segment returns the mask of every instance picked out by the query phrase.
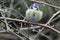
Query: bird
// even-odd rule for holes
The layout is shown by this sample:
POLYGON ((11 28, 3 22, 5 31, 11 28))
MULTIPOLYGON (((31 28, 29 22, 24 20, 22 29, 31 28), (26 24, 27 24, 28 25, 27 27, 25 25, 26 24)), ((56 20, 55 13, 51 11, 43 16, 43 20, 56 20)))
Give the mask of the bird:
POLYGON ((34 22, 38 22, 42 19, 43 13, 40 9, 38 3, 34 3, 31 5, 30 6, 26 11, 26 20, 29 21, 34 22))

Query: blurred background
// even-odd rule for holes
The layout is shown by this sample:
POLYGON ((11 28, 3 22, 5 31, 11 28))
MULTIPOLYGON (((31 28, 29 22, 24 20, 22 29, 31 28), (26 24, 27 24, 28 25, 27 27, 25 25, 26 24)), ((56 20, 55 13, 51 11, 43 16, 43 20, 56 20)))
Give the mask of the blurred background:
MULTIPOLYGON (((0 11, 0 17, 4 17, 3 14, 5 14, 5 17, 9 18, 20 19, 20 20, 23 20, 25 18, 26 11, 29 8, 30 5, 32 5, 33 3, 38 3, 39 5, 40 10, 43 12, 43 17, 42 17, 41 21, 38 22, 43 24, 47 23, 47 22, 52 17, 54 13, 55 14, 56 12, 60 10, 60 0, 0 0, 0 9, 2 10, 0 11), (53 7, 48 5, 48 4, 50 4, 58 7, 53 7), (42 2, 42 3, 39 3, 39 2, 42 2), (4 11, 1 13, 1 11, 4 11), (38 2, 37 1, 38 1, 38 2), (46 5, 47 4, 47 5, 46 5), (4 10, 5 10, 5 11, 4 10)), ((31 40, 33 40, 34 36, 38 33, 38 30, 33 32, 32 29, 27 29, 27 30, 24 30, 22 29, 20 30, 20 28, 26 28, 27 27, 27 25, 30 27, 30 25, 29 24, 21 23, 21 22, 17 22, 17 21, 9 21, 9 20, 5 21, 4 20, 0 20, 0 31, 2 32, 0 33, 0 40, 22 40, 20 39, 20 35, 24 40, 30 40, 28 39, 29 36, 31 38, 31 40), (9 31, 7 32, 7 31, 5 31, 6 30, 6 25, 8 24, 8 26, 10 27, 11 30, 15 32, 12 33, 12 32, 9 31), (5 22, 7 22, 6 24, 5 22), (17 35, 16 34, 17 34, 17 35), (18 36, 17 36, 18 35, 18 36)), ((38 35, 36 39, 34 39, 34 40, 60 40, 60 34, 57 33, 47 28, 46 28, 39 34, 39 36, 38 35)), ((60 14, 57 15, 54 17, 55 20, 52 21, 50 24, 51 26, 54 25, 54 28, 60 31, 60 14)), ((37 28, 37 29, 41 29, 41 28, 37 28)))

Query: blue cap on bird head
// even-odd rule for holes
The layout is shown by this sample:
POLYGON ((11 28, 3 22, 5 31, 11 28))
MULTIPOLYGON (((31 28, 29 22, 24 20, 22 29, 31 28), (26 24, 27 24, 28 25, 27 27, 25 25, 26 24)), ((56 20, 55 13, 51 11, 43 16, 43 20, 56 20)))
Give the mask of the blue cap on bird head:
POLYGON ((32 4, 30 7, 30 9, 34 9, 38 10, 39 9, 39 5, 36 3, 32 4))

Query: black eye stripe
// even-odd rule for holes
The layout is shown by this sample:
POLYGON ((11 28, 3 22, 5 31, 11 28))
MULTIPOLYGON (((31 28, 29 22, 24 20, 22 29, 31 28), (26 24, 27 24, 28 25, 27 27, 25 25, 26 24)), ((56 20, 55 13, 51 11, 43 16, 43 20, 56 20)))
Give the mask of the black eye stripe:
POLYGON ((39 8, 39 7, 40 6, 36 5, 32 7, 39 8))
POLYGON ((33 7, 30 8, 33 9, 33 7))

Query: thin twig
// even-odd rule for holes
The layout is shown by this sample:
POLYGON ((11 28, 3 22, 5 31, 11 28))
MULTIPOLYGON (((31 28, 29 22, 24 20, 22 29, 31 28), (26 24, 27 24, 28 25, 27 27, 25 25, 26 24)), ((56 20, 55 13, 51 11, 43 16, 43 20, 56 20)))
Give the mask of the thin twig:
MULTIPOLYGON (((20 32, 20 34, 24 36, 25 38, 29 39, 27 36, 20 32)), ((17 31, 19 30, 17 30, 13 27, 10 25, 9 24, 10 27, 17 31)), ((20 39, 19 35, 18 36, 20 39)), ((17 34, 16 33, 16 35, 17 35, 17 34)))
MULTIPOLYGON (((51 26, 45 25, 46 24, 34 23, 25 21, 17 19, 11 18, 5 18, 7 20, 14 21, 18 21, 24 23, 26 23, 30 24, 37 25, 48 28, 60 34, 60 31, 59 31, 55 29, 51 26)), ((1 20, 4 19, 4 17, 0 17, 1 20)))
MULTIPOLYGON (((49 25, 54 17, 60 13, 60 10, 54 14, 53 15, 45 25, 49 25)), ((36 39, 39 35, 45 28, 44 26, 41 30, 41 31, 38 32, 35 38, 36 39)), ((53 30, 57 31, 54 29, 53 29, 53 30)))
POLYGON ((60 10, 58 11, 54 14, 53 15, 46 24, 47 25, 49 25, 52 21, 54 17, 60 13, 60 10))
MULTIPOLYGON (((49 39, 50 40, 52 40, 50 37, 41 32, 41 35, 49 39)), ((34 30, 35 32, 39 32, 40 31, 34 30)))
POLYGON ((16 32, 9 31, 11 32, 17 36, 22 40, 25 40, 20 36, 15 33, 16 32))
POLYGON ((45 3, 47 2, 38 1, 34 0, 36 1, 33 0, 29 0, 35 2, 44 4, 52 7, 60 9, 60 7, 58 6, 56 6, 51 4, 45 3))
POLYGON ((57 17, 53 19, 50 23, 51 23, 59 18, 60 15, 57 16, 57 17))
POLYGON ((29 8, 26 2, 24 1, 26 0, 23 0, 24 3, 27 9, 29 8))
MULTIPOLYGON (((8 8, 13 9, 13 6, 14 0, 11 0, 10 5, 10 7, 8 8)), ((13 10, 8 10, 10 11, 8 15, 9 18, 12 13, 11 11, 13 10)))
POLYGON ((13 10, 19 14, 17 15, 19 15, 24 18, 24 17, 20 12, 15 9, 10 9, 10 8, 8 9, 13 10))
POLYGON ((5 13, 1 12, 1 14, 4 19, 4 21, 6 25, 7 30, 11 30, 10 29, 8 25, 7 20, 5 18, 5 13))
POLYGON ((8 31, 4 29, 0 31, 0 33, 3 33, 8 31))
POLYGON ((60 14, 60 10, 58 11, 54 14, 53 15, 46 24, 50 24, 50 23, 55 16, 59 14, 60 14))
POLYGON ((20 2, 23 1, 26 8, 28 9, 29 8, 26 2, 24 1, 26 0, 21 0, 17 2, 14 6, 14 8, 18 5, 19 5, 20 2))
MULTIPOLYGON (((33 26, 35 27, 29 27, 29 29, 36 29, 41 27, 39 26, 35 26, 37 27, 33 26)), ((24 28, 20 28, 20 30, 28 30, 28 27, 24 28)))
POLYGON ((49 39, 49 40, 53 40, 51 38, 43 33, 41 33, 41 35, 49 39))
POLYGON ((36 35, 35 34, 34 40, 36 40, 36 39, 40 34, 43 30, 44 28, 44 26, 41 30, 40 29, 36 35))
POLYGON ((14 8, 15 8, 19 5, 21 0, 17 2, 13 7, 14 8))
POLYGON ((10 7, 10 8, 14 8, 13 7, 14 0, 11 0, 10 7))
POLYGON ((13 8, 10 8, 9 6, 9 8, 5 6, 4 6, 7 10, 8 8, 10 12, 9 17, 10 17, 12 9, 13 10, 19 14, 17 15, 20 15, 23 19, 24 17, 20 12, 13 8))

